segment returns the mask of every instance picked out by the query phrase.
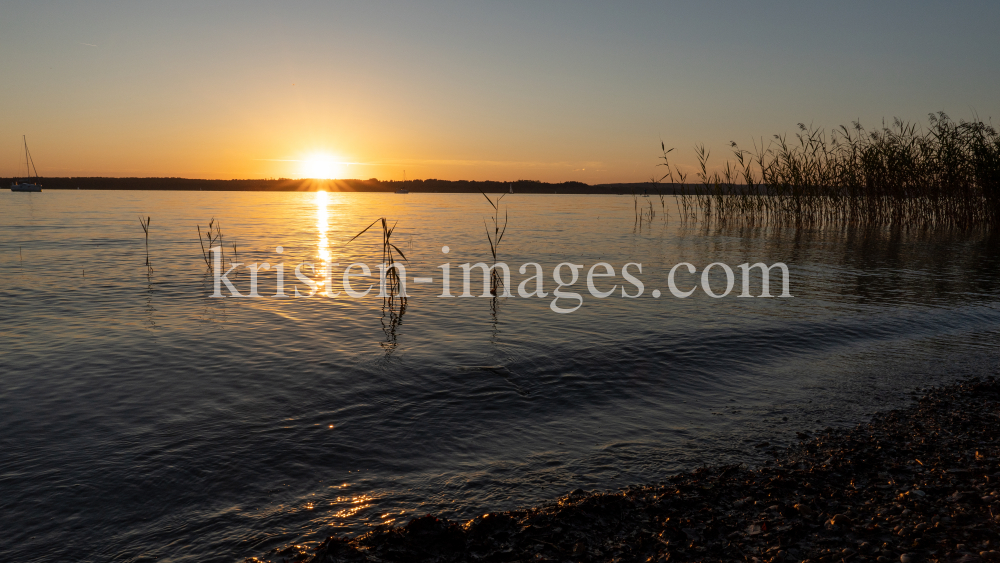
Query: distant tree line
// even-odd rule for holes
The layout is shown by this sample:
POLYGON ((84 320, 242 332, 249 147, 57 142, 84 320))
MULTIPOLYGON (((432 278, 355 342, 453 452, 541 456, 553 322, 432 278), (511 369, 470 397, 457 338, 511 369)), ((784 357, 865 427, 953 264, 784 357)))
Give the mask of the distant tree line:
MULTIPOLYGON (((509 192, 512 188, 515 193, 601 194, 618 193, 674 193, 673 185, 644 183, 634 184, 602 184, 594 185, 573 181, 551 183, 534 180, 499 181, 454 181, 435 179, 397 181, 391 180, 383 181, 373 178, 366 180, 354 179, 340 180, 290 179, 245 179, 223 180, 191 179, 170 177, 158 178, 55 177, 36 180, 46 189, 117 190, 239 191, 321 191, 393 192, 403 187, 413 193, 490 193, 509 192)), ((4 185, 9 185, 11 179, 7 178, 4 185)))

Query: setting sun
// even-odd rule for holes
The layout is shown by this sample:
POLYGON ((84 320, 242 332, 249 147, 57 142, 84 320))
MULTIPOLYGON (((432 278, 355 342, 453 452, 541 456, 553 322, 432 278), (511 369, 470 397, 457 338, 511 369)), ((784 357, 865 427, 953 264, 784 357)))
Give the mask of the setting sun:
POLYGON ((328 154, 321 153, 317 153, 309 156, 301 161, 301 169, 300 173, 303 178, 322 179, 339 179, 343 174, 346 168, 346 164, 328 154))

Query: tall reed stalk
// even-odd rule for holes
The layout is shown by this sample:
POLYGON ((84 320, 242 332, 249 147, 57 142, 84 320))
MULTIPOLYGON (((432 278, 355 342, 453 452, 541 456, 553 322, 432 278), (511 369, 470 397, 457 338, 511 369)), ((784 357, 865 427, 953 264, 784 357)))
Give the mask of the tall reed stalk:
POLYGON ((633 189, 631 194, 633 198, 634 208, 634 214, 635 218, 634 223, 635 226, 639 226, 640 220, 640 216, 638 200, 638 196, 633 189))
POLYGON ((144 230, 145 238, 145 246, 146 260, 145 264, 147 268, 147 274, 151 274, 153 270, 149 258, 148 244, 149 228, 151 218, 148 215, 145 221, 140 216, 139 218, 140 224, 144 230))
POLYGON ((689 199, 686 187, 686 174, 681 172, 671 165, 668 156, 675 148, 666 149, 665 144, 661 139, 661 147, 662 155, 660 158, 661 162, 656 166, 665 167, 665 173, 659 178, 653 178, 653 183, 659 183, 668 179, 670 183, 681 186, 676 192, 675 205, 682 220, 689 218, 692 214, 692 204, 689 199))
POLYGON ((380 281, 384 283, 385 292, 383 295, 382 314, 380 321, 387 340, 381 344, 388 357, 396 348, 397 329, 400 324, 406 311, 407 299, 405 292, 401 291, 402 285, 398 270, 394 265, 396 261, 394 253, 398 255, 403 261, 408 261, 403 252, 391 241, 397 222, 389 227, 386 217, 380 217, 346 242, 350 243, 380 222, 382 229, 382 263, 385 268, 385 279, 380 281))
MULTIPOLYGON (((494 215, 491 219, 494 225, 492 235, 484 219, 484 224, 493 260, 493 265, 495 266, 497 262, 497 251, 498 247, 501 242, 506 230, 508 222, 508 211, 505 207, 505 215, 502 228, 500 225, 499 218, 499 209, 501 201, 506 194, 501 194, 494 200, 492 199, 483 192, 481 192, 494 209, 494 215)), ((490 293, 496 297, 503 286, 503 279, 494 267, 491 270, 490 293)))
MULTIPOLYGON (((203 253, 203 257, 209 270, 214 272, 214 266, 211 254, 211 248, 217 245, 220 246, 220 252, 224 253, 223 238, 223 234, 221 230, 221 223, 212 218, 209 223, 206 232, 203 234, 199 226, 196 225, 203 253), (206 241, 208 244, 206 249, 206 241)), ((235 242, 234 244, 234 256, 235 254, 235 242)))
MULTIPOLYGON (((398 222, 389 227, 386 217, 381 217, 350 239, 348 243, 352 242, 378 223, 381 223, 382 231, 382 261, 386 269, 385 278, 387 294, 391 297, 397 295, 401 287, 399 274, 397 268, 393 267, 395 263, 394 250, 403 261, 408 261, 403 253, 391 240, 392 235, 398 222)), ((403 295, 404 302, 403 307, 405 307, 405 295, 403 295)))

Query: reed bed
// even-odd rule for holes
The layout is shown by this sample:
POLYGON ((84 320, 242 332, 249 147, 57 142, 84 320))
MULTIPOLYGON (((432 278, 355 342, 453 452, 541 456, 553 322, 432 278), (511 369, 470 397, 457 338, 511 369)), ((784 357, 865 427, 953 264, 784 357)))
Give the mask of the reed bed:
POLYGON ((941 112, 930 115, 927 129, 898 119, 875 130, 866 130, 857 121, 829 132, 799 123, 794 139, 777 134, 766 146, 763 139, 750 152, 731 142, 733 160, 727 161, 720 172, 709 172, 709 153, 704 146, 696 146, 700 186, 687 184, 687 177, 672 166, 668 158, 670 152, 661 141, 663 175, 656 182, 667 180, 680 185, 676 206, 682 219, 714 222, 777 223, 806 227, 821 227, 832 224, 871 225, 911 228, 996 228, 1000 222, 1000 136, 992 125, 979 120, 956 122, 941 112))

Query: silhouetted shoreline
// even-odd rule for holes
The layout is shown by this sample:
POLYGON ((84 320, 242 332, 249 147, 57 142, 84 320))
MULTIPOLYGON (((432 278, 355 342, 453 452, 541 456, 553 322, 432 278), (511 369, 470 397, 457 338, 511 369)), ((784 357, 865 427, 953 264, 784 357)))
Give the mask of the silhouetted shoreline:
MULTIPOLYGON (((293 191, 368 192, 394 192, 402 188, 412 193, 508 193, 512 189, 516 193, 601 194, 671 194, 680 192, 680 184, 659 183, 621 183, 592 185, 580 182, 550 183, 530 180, 504 181, 453 181, 432 179, 400 181, 358 180, 270 179, 243 179, 223 180, 171 178, 53 177, 36 179, 47 190, 143 190, 186 191, 262 191, 285 192, 293 191)), ((696 193, 701 186, 687 186, 688 193, 696 193)), ((12 178, 1 179, 3 186, 9 186, 12 178)))

